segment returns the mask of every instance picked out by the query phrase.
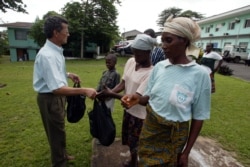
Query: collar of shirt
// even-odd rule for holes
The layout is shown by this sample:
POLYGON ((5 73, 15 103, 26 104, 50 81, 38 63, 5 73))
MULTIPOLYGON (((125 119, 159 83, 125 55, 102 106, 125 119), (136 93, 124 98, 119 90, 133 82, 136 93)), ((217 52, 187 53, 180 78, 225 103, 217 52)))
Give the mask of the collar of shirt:
MULTIPOLYGON (((192 66, 196 64, 196 61, 194 60, 189 63, 187 64, 177 64, 177 65, 185 67, 192 66)), ((164 66, 166 67, 174 65, 168 60, 170 59, 166 59, 164 62, 164 66)))
POLYGON ((46 44, 44 44, 56 50, 62 54, 63 54, 63 48, 56 45, 54 43, 47 39, 46 42, 46 44))
POLYGON ((112 72, 116 71, 116 69, 115 68, 111 70, 107 70, 107 71, 112 72))

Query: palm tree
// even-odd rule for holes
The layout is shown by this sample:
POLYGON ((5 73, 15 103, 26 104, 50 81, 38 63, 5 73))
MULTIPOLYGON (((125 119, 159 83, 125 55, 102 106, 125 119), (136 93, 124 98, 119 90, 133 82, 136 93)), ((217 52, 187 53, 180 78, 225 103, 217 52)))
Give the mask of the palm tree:
POLYGON ((157 20, 157 24, 159 27, 163 27, 164 24, 166 19, 171 15, 173 15, 173 17, 185 17, 192 18, 194 20, 199 20, 203 18, 204 18, 203 14, 198 13, 190 10, 187 10, 183 12, 182 11, 181 13, 182 9, 174 7, 170 8, 169 8, 162 11, 159 15, 159 19, 157 20))

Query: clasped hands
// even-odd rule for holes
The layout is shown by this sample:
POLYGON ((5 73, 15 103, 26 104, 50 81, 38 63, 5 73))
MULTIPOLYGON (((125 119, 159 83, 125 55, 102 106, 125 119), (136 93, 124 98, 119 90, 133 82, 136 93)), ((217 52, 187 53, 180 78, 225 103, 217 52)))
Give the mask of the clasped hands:
MULTIPOLYGON (((135 105, 139 103, 139 96, 135 94, 127 94, 129 95, 125 95, 119 100, 121 100, 121 104, 123 107, 128 109, 135 105)), ((101 91, 96 94, 96 98, 100 99, 98 100, 103 100, 110 97, 113 98, 113 96, 115 93, 110 89, 106 86, 104 86, 102 91, 101 91)))
POLYGON ((131 94, 129 95, 125 95, 121 98, 121 102, 122 106, 128 109, 135 105, 139 103, 139 96, 135 94, 131 94))
POLYGON ((112 96, 112 90, 106 86, 103 86, 103 89, 99 92, 97 92, 96 97, 98 99, 102 101, 106 99, 107 98, 108 98, 112 96))

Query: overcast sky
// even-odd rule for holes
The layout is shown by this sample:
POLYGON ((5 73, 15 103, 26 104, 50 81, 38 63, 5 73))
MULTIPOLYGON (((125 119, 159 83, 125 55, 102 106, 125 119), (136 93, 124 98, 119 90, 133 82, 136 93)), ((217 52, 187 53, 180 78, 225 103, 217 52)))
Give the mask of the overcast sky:
MULTIPOLYGON (((159 28, 156 23, 159 14, 164 10, 172 7, 176 7, 185 10, 190 10, 195 11, 202 14, 207 17, 225 12, 246 6, 250 5, 250 0, 201 0, 121 0, 122 2, 121 6, 116 5, 118 10, 117 24, 119 27, 120 32, 129 31, 135 29, 142 32, 148 28, 152 28, 158 32, 159 28)), ((25 14, 14 12, 9 10, 5 13, 0 12, 0 23, 2 22, 1 19, 6 23, 17 22, 34 22, 37 16, 40 18, 49 11, 55 11, 60 13, 60 9, 68 2, 71 0, 23 0, 23 3, 27 5, 26 9, 30 14, 25 14)), ((72 0, 75 1, 81 1, 79 0, 72 0)))

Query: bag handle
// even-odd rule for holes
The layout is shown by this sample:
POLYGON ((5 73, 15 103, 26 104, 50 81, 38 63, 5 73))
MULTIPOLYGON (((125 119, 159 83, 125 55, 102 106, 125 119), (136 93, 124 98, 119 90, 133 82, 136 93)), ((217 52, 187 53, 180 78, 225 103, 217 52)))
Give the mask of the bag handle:
POLYGON ((80 82, 75 82, 73 87, 76 88, 80 88, 81 86, 80 87, 80 82))
MULTIPOLYGON (((81 88, 80 82, 75 82, 73 86, 73 88, 81 88)), ((86 98, 86 96, 84 95, 79 95, 83 98, 86 98)))

